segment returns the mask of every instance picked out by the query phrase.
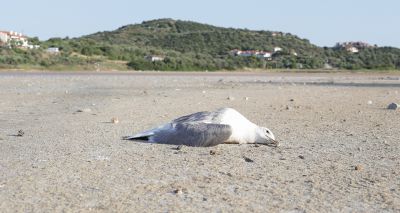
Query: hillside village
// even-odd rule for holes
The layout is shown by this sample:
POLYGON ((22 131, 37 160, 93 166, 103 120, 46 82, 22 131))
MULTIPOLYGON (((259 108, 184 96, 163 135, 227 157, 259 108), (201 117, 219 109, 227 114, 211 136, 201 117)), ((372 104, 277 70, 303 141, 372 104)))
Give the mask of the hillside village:
MULTIPOLYGON (((272 56, 277 53, 283 51, 283 48, 279 47, 274 47, 273 52, 254 50, 242 50, 236 49, 229 51, 230 55, 236 56, 249 57, 254 57, 263 59, 272 60, 272 56)), ((356 42, 345 42, 337 43, 334 48, 345 50, 350 53, 357 53, 362 49, 373 48, 377 48, 377 45, 371 45, 365 42, 358 41, 356 42)), ((293 49, 289 52, 294 56, 298 56, 297 51, 296 53, 293 49)), ((280 34, 273 33, 273 37, 280 34)))
MULTIPOLYGON (((31 50, 34 49, 39 49, 41 45, 38 45, 30 44, 29 39, 29 37, 20 33, 12 31, 0 31, 0 47, 6 47, 10 49, 14 48, 31 50)), ((58 54, 59 52, 59 48, 57 47, 50 47, 45 50, 45 52, 52 54, 58 54)))
POLYGON ((347 42, 337 43, 335 47, 335 48, 339 49, 343 49, 351 53, 357 53, 362 49, 372 48, 376 48, 379 46, 375 45, 371 45, 365 42, 358 41, 356 42, 347 42))
MULTIPOLYGON (((283 48, 279 47, 274 47, 273 50, 273 52, 264 51, 254 50, 243 50, 235 49, 230 51, 229 54, 233 56, 250 57, 254 57, 262 59, 271 60, 272 60, 273 56, 278 53, 283 51, 283 48)), ((293 50, 289 52, 294 56, 298 56, 298 54, 294 51, 293 50)))
POLYGON ((27 36, 17 32, 11 31, 0 31, 0 45, 10 47, 10 48, 14 46, 19 48, 32 49, 36 49, 40 47, 39 45, 33 45, 29 44, 28 38, 27 36))

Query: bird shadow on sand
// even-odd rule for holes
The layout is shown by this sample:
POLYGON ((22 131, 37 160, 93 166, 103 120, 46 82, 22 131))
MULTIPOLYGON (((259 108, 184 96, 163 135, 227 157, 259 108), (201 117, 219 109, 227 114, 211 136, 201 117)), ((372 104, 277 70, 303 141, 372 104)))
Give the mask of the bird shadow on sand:
POLYGON ((23 137, 23 136, 16 134, 10 134, 6 136, 13 137, 23 137))
POLYGON ((186 144, 176 143, 177 144, 171 143, 156 143, 148 141, 147 138, 141 138, 129 139, 129 136, 124 136, 120 138, 122 139, 120 140, 127 141, 131 141, 136 143, 153 144, 162 144, 167 145, 174 146, 174 147, 170 149, 176 150, 180 150, 184 147, 206 147, 204 148, 211 147, 217 147, 218 145, 243 146, 243 145, 248 146, 253 146, 257 147, 264 146, 272 147, 276 148, 280 146, 279 142, 278 141, 274 141, 274 143, 266 144, 259 144, 255 143, 247 144, 240 144, 222 143, 217 145, 211 146, 194 146, 186 144))

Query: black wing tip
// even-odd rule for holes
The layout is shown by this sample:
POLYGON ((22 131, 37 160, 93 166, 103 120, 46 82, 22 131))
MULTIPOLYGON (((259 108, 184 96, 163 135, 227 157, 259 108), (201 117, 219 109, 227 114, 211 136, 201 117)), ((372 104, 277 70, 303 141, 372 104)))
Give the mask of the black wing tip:
POLYGON ((137 140, 148 141, 149 139, 149 137, 147 136, 139 137, 125 136, 124 136, 120 139, 125 140, 137 140))
POLYGON ((131 136, 122 136, 121 139, 124 140, 132 140, 131 136))

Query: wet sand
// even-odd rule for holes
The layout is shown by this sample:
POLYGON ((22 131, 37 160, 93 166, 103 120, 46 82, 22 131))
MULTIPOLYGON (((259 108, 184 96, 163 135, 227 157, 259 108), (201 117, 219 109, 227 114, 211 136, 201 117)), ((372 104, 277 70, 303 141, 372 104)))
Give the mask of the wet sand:
POLYGON ((400 103, 400 74, 363 74, 245 73, 172 73, 140 72, 136 73, 114 72, 103 73, 85 72, 76 73, 66 72, 0 72, 0 212, 75 212, 79 211, 112 212, 287 212, 400 212, 400 110, 386 110, 387 105, 393 102, 400 103), (181 150, 176 150, 176 146, 125 141, 121 137, 164 123, 176 117, 198 111, 213 110, 222 107, 233 107, 253 122, 271 129, 281 144, 279 148, 250 145, 222 145, 204 148, 185 147, 181 150), (114 117, 120 121, 116 124, 110 121, 114 117))

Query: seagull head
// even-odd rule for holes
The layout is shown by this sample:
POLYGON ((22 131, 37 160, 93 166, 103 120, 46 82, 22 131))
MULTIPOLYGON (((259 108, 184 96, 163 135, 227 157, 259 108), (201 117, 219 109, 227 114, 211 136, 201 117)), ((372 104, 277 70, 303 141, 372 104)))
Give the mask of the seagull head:
POLYGON ((278 146, 278 142, 275 139, 275 137, 271 130, 265 127, 259 127, 257 131, 257 137, 258 135, 256 142, 257 144, 261 144, 268 145, 278 146))

